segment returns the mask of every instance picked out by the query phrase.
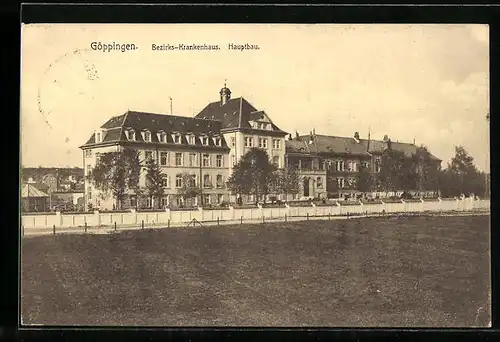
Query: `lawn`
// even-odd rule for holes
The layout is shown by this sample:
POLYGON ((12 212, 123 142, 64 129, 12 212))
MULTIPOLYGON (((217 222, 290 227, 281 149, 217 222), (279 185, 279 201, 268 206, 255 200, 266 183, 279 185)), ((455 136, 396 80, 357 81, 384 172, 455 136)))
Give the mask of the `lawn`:
POLYGON ((201 326, 318 326, 355 327, 451 327, 488 326, 490 319, 490 259, 489 216, 454 217, 364 218, 360 219, 206 227, 130 231, 106 235, 61 235, 24 238, 22 242, 21 315, 24 324, 79 325, 201 326))

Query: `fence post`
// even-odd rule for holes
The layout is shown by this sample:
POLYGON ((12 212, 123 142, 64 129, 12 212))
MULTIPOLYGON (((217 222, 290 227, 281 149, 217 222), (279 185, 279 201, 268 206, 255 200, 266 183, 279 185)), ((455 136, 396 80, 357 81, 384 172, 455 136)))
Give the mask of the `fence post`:
POLYGON ((240 223, 243 224, 243 216, 240 216, 240 223))
POLYGON ((144 229, 144 220, 142 220, 141 223, 141 229, 144 229))
POLYGON ((114 231, 118 230, 117 229, 117 225, 115 220, 114 225, 114 231))
POLYGON ((22 236, 24 236, 24 225, 22 225, 21 229, 22 227, 22 236))
POLYGON ((287 215, 285 212, 284 217, 285 222, 287 222, 287 215))
POLYGON ((85 228, 85 232, 87 232, 87 224, 86 220, 84 224, 85 228))
POLYGON ((262 213, 262 223, 264 223, 264 219, 265 221, 264 216, 264 215, 262 213))
POLYGON ((170 228, 170 219, 168 219, 167 223, 167 227, 170 228))
POLYGON ((309 220, 309 214, 307 211, 306 214, 307 220, 309 220))
POLYGON ((217 217, 217 224, 219 227, 219 217, 217 217))
POLYGON ((57 234, 56 233, 55 223, 53 226, 53 235, 57 234))

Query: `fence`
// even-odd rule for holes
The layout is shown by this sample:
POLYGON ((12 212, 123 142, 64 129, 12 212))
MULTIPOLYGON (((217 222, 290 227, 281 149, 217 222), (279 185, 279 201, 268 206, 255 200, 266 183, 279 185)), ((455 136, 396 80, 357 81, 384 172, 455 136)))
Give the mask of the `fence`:
POLYGON ((457 211, 462 212, 478 210, 490 210, 490 201, 471 198, 463 198, 461 199, 441 199, 433 201, 422 200, 418 201, 403 201, 391 203, 364 204, 344 205, 338 202, 334 205, 320 206, 311 205, 299 207, 251 208, 237 208, 206 210, 173 211, 169 210, 152 212, 138 212, 133 210, 129 212, 102 212, 67 214, 57 212, 55 213, 27 214, 21 216, 22 234, 37 234, 63 232, 90 231, 102 228, 115 229, 133 229, 155 227, 176 227, 199 223, 208 225, 213 224, 242 223, 315 219, 320 219, 396 213, 447 212, 457 211))

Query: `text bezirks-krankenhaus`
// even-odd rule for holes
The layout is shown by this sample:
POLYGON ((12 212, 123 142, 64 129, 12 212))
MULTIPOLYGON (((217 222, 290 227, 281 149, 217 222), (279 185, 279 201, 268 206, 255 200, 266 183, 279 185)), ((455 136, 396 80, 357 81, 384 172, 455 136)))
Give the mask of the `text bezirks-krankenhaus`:
POLYGON ((170 44, 152 44, 152 50, 167 51, 172 51, 181 50, 179 51, 188 50, 220 50, 220 49, 219 45, 201 44, 178 44, 174 45, 170 44))

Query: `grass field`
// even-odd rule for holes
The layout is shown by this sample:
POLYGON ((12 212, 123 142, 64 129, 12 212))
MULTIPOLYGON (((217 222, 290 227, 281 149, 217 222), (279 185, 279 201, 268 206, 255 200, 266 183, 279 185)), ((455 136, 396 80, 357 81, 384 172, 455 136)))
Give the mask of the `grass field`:
POLYGON ((180 326, 311 326, 364 327, 449 327, 488 326, 490 321, 490 261, 489 216, 467 216, 459 217, 366 218, 337 221, 306 221, 302 222, 132 231, 106 235, 62 235, 25 238, 22 243, 21 313, 23 324, 180 326))

